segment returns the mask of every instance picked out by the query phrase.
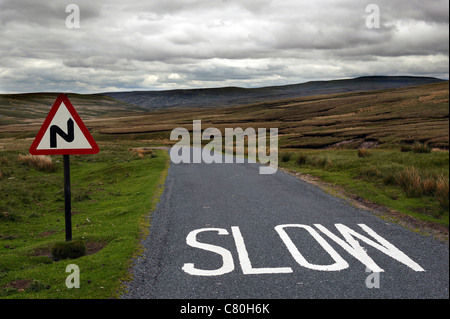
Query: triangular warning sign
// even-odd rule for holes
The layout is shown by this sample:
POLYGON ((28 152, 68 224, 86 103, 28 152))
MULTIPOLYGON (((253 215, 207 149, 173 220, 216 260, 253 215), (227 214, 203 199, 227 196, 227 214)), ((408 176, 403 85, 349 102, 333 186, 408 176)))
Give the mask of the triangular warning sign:
POLYGON ((52 107, 36 137, 29 150, 30 154, 35 155, 62 155, 85 154, 95 154, 99 152, 99 148, 78 114, 65 94, 60 94, 52 107))

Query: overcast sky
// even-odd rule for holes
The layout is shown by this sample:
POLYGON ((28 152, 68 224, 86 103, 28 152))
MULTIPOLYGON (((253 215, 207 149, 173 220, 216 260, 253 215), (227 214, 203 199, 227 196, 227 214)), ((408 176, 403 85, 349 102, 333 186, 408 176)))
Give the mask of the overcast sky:
POLYGON ((49 91, 86 93, 117 91, 234 86, 257 87, 372 75, 400 75, 431 76, 448 79, 449 65, 449 0, 172 0, 112 0, 108 1, 84 0, 0 0, 0 93, 11 93, 49 91), (80 28, 67 28, 66 20, 74 11, 65 12, 68 4, 76 4, 80 10, 80 28), (368 4, 376 4, 380 10, 380 28, 367 28, 366 21, 375 11, 365 12, 368 4))

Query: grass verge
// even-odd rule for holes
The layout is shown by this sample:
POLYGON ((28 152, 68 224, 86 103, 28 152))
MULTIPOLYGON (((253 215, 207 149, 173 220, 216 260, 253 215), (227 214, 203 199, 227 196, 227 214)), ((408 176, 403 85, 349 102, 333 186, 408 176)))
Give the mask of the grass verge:
POLYGON ((290 150, 280 151, 291 153, 290 160, 280 161, 280 166, 299 173, 312 175, 318 177, 325 182, 342 187, 347 191, 360 197, 423 221, 442 225, 448 228, 449 222, 448 188, 449 174, 449 151, 422 152, 416 153, 397 150, 382 150, 372 149, 361 156, 361 151, 355 150, 290 150))
POLYGON ((41 299, 70 298, 84 299, 117 297, 123 281, 128 279, 128 269, 133 256, 139 253, 139 244, 144 228, 148 223, 145 217, 154 205, 162 188, 161 183, 168 166, 168 156, 166 152, 158 150, 145 154, 135 154, 130 151, 131 147, 147 146, 138 141, 132 142, 100 142, 100 154, 94 155, 71 156, 72 216, 73 239, 84 241, 86 248, 85 255, 76 259, 64 259, 55 261, 50 252, 55 243, 65 241, 62 160, 61 156, 51 156, 55 171, 50 171, 23 160, 23 155, 29 146, 29 140, 0 140, 3 149, 0 155, 1 162, 0 189, 0 298, 37 298, 41 299), (80 270, 80 288, 67 289, 65 282, 70 273, 66 273, 66 267, 70 264, 76 264, 80 270))

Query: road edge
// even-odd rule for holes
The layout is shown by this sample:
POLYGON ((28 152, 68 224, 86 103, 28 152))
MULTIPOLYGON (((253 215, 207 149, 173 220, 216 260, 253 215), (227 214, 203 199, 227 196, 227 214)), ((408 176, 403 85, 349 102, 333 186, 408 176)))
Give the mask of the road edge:
POLYGON ((324 181, 316 176, 281 167, 277 168, 288 174, 304 181, 321 189, 331 195, 344 200, 354 207, 368 211, 380 218, 387 221, 401 225, 409 230, 426 236, 430 236, 449 245, 449 229, 443 225, 431 222, 424 221, 400 212, 383 205, 375 203, 369 200, 353 194, 341 187, 324 181))

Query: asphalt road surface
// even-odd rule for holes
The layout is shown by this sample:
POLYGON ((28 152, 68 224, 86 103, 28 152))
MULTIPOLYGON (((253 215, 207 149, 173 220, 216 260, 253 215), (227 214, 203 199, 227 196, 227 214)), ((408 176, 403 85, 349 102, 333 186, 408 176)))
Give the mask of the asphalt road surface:
POLYGON ((207 299, 231 299, 358 298, 449 298, 449 250, 447 244, 386 221, 369 212, 356 208, 343 200, 333 196, 312 185, 280 171, 272 175, 259 175, 259 164, 172 164, 165 183, 165 190, 156 209, 152 214, 149 236, 143 241, 145 251, 142 257, 136 259, 132 271, 135 279, 128 284, 128 293, 122 298, 207 299))

